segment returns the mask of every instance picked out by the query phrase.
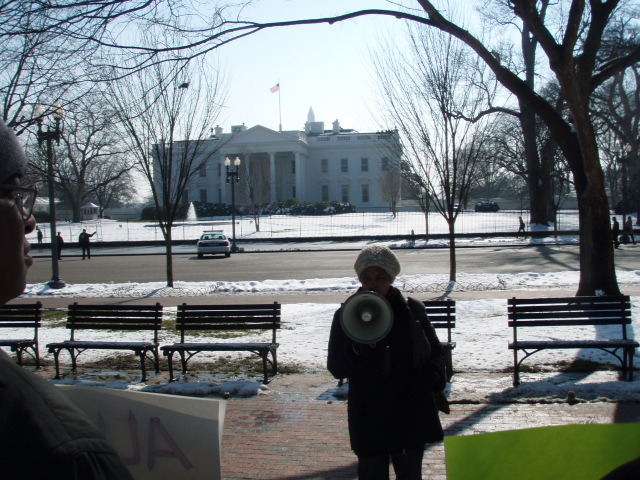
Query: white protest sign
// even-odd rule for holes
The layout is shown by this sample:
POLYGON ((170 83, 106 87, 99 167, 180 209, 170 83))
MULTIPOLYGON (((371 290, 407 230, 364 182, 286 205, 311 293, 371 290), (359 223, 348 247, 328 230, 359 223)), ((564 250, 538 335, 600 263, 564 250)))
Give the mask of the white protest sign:
POLYGON ((115 448, 136 480, 159 479, 194 480, 199 479, 216 480, 221 479, 220 459, 222 430, 226 404, 223 400, 208 399, 97 388, 59 385, 71 402, 78 406, 103 433, 115 448))

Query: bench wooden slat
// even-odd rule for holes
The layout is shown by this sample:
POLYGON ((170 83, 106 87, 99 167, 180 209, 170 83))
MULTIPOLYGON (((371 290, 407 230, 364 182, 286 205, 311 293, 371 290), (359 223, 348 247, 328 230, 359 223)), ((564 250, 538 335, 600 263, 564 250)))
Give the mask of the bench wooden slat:
POLYGON ((260 304, 244 304, 240 305, 226 304, 211 304, 207 305, 193 304, 184 304, 180 305, 181 311, 195 311, 199 310, 206 311, 230 311, 234 312, 238 311, 251 310, 275 312, 280 312, 281 308, 280 304, 275 305, 268 303, 262 303, 260 304))
POLYGON ((556 320, 552 317, 545 316, 541 315, 535 319, 532 317, 527 317, 527 319, 520 319, 507 322, 509 327, 523 327, 552 326, 584 326, 621 325, 626 325, 631 323, 631 321, 609 318, 577 319, 573 320, 565 319, 560 319, 556 320))
POLYGON ((520 385, 519 369, 522 362, 530 356, 542 350, 553 349, 593 348, 600 349, 616 357, 621 362, 623 375, 628 381, 633 379, 633 362, 634 350, 640 346, 635 340, 628 339, 626 327, 631 323, 631 306, 630 297, 626 295, 606 296, 544 298, 522 299, 512 298, 508 300, 508 326, 513 329, 513 340, 507 347, 513 351, 514 359, 514 386, 520 385), (572 328, 587 326, 593 327, 606 326, 620 326, 619 334, 616 338, 570 340, 522 340, 517 337, 522 328, 535 327, 563 327, 572 328), (518 356, 519 350, 524 352, 523 359, 518 356), (622 351, 621 355, 616 352, 622 351))
POLYGON ((188 324, 184 324, 181 326, 181 330, 196 331, 200 330, 207 331, 222 331, 245 330, 267 330, 280 329, 280 323, 259 324, 247 323, 237 324, 239 323, 225 322, 227 323, 205 324, 207 323, 188 324))
POLYGON ((609 348, 620 345, 634 346, 636 343, 634 340, 606 339, 600 340, 558 340, 536 341, 522 341, 514 342, 509 344, 509 349, 538 349, 557 348, 561 349, 570 348, 609 348))
POLYGON ((274 319, 273 315, 262 317, 246 315, 229 316, 229 313, 225 313, 225 316, 218 316, 202 315, 192 316, 190 313, 187 317, 184 314, 180 315, 183 322, 188 323, 235 323, 248 322, 248 321, 256 323, 273 323, 274 319))
POLYGON ((66 329, 83 330, 108 330, 137 331, 141 330, 146 331, 157 331, 161 329, 161 323, 145 324, 134 323, 136 324, 120 323, 116 324, 112 323, 102 323, 88 324, 82 323, 84 324, 68 324, 66 329))
POLYGON ((131 306, 111 305, 105 305, 104 307, 92 305, 88 308, 81 308, 70 306, 69 313, 73 315, 89 315, 87 316, 99 315, 102 311, 109 315, 116 316, 123 314, 128 315, 146 315, 151 312, 151 313, 160 312, 156 307, 132 308, 131 306))
MULTIPOLYGON (((0 328, 27 328, 33 330, 33 334, 28 338, 0 338, 0 346, 5 347, 9 347, 12 352, 16 353, 17 363, 22 366, 23 353, 26 353, 35 359, 36 364, 36 368, 40 368, 39 344, 38 331, 41 326, 42 314, 42 303, 39 301, 33 304, 8 304, 0 307, 0 328)), ((21 337, 26 336, 24 331, 20 333, 21 337)))
POLYGON ((611 296, 607 296, 557 297, 520 298, 513 297, 508 300, 509 304, 519 305, 528 304, 534 305, 547 304, 585 305, 595 303, 599 305, 605 305, 609 304, 622 305, 630 304, 630 299, 628 295, 615 295, 611 296))

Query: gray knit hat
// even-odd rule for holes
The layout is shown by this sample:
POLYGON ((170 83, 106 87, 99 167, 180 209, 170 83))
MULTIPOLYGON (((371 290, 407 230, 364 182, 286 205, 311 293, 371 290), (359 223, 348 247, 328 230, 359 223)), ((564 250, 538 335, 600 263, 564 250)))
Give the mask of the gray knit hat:
POLYGON ((27 158, 13 130, 5 125, 4 121, 0 118, 0 183, 4 183, 10 178, 17 174, 22 172, 27 163, 27 158))
POLYGON ((359 278, 363 271, 370 267, 375 266, 381 268, 387 272, 393 282, 401 269, 399 262, 395 255, 388 247, 380 245, 370 245, 364 247, 359 254, 354 265, 354 268, 359 278))

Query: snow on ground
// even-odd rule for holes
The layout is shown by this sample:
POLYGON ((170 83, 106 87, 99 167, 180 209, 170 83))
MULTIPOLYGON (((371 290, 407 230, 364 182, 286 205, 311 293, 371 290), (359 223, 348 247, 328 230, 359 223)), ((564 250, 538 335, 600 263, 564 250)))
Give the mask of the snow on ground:
MULTIPOLYGON (((572 392, 580 399, 591 401, 602 399, 640 401, 640 373, 633 382, 619 382, 616 371, 558 373, 557 362, 569 362, 575 358, 618 366, 618 360, 599 350, 564 350, 541 352, 526 361, 524 365, 534 365, 548 371, 522 374, 523 384, 515 390, 511 385, 512 377, 506 370, 512 366, 513 357, 507 346, 512 334, 507 325, 507 308, 505 299, 491 299, 489 293, 484 300, 457 301, 457 325, 453 335, 457 346, 453 353, 455 376, 447 391, 451 401, 562 401, 572 392)), ((308 371, 324 371, 329 330, 333 314, 340 304, 313 303, 313 293, 332 291, 344 295, 345 299, 359 287, 355 277, 326 279, 301 279, 236 282, 177 282, 174 288, 167 288, 164 282, 144 283, 70 285, 61 290, 50 289, 43 284, 28 284, 25 297, 63 296, 73 298, 99 297, 104 298, 137 296, 156 299, 161 302, 162 297, 189 297, 213 293, 234 295, 243 294, 259 295, 271 301, 290 293, 309 293, 309 303, 282 305, 283 327, 278 336, 279 343, 278 358, 281 365, 296 365, 308 371)), ((534 272, 510 275, 478 275, 458 274, 458 288, 480 284, 491 284, 505 290, 537 290, 543 297, 558 288, 572 288, 578 285, 579 271, 540 274, 534 272)), ((190 395, 218 395, 224 393, 241 396, 268 393, 269 389, 258 382, 235 379, 221 384, 215 381, 194 381, 186 382, 179 381, 171 384, 146 385, 129 382, 111 383, 107 387, 190 395)), ((416 286, 447 283, 447 275, 404 275, 397 278, 395 284, 408 295, 421 296, 416 286)), ((45 322, 40 334, 41 344, 64 340, 69 333, 56 322, 45 322)), ((592 327, 570 332, 567 336, 583 338, 606 337, 610 330, 592 327)), ((640 270, 617 273, 621 288, 640 285, 640 270)), ((640 297, 632 297, 633 324, 628 332, 633 339, 640 330, 640 297)), ((82 353, 81 361, 97 360, 110 352, 90 351, 82 353)), ((556 328, 552 333, 538 327, 536 334, 561 338, 564 333, 556 328)), ((166 344, 175 341, 171 332, 161 332, 160 344, 166 344)), ((93 384, 86 380, 65 380, 61 383, 93 384)), ((191 362, 207 361, 207 354, 199 354, 191 362)), ((640 352, 636 351, 634 362, 636 366, 640 364, 640 352)), ((175 315, 175 308, 166 308, 166 316, 175 315)), ((109 336, 103 333, 94 335, 96 341, 109 336)), ((123 334, 122 339, 133 338, 133 334, 123 334)), ((251 341, 253 337, 242 336, 242 341, 251 341)), ((108 222, 120 231, 117 222, 108 222)))

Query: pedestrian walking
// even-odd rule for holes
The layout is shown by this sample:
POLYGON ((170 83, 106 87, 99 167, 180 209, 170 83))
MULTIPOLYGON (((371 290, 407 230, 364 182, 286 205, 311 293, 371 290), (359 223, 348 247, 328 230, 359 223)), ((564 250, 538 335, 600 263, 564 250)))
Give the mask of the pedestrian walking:
POLYGON ((40 250, 42 248, 43 238, 44 237, 43 233, 38 226, 37 228, 36 226, 37 234, 37 239, 40 250))
POLYGON ((60 232, 58 232, 56 238, 58 255, 58 259, 62 259, 62 251, 64 244, 64 240, 60 232))
POLYGON ((623 230, 625 234, 627 237, 628 241, 630 241, 635 245, 636 243, 633 231, 633 220, 631 216, 629 215, 624 223, 624 227, 623 230))
POLYGON ((85 254, 88 259, 92 258, 91 257, 90 248, 90 238, 97 233, 95 232, 91 234, 87 233, 86 229, 83 229, 78 238, 79 243, 82 250, 82 260, 85 260, 85 254))
POLYGON ((519 222, 518 237, 521 232, 524 235, 522 236, 526 236, 526 226, 522 218, 522 216, 519 216, 519 222))
POLYGON ((620 232, 620 226, 616 217, 613 217, 612 221, 613 221, 611 232, 614 245, 615 249, 619 248, 620 244, 619 238, 620 232))

